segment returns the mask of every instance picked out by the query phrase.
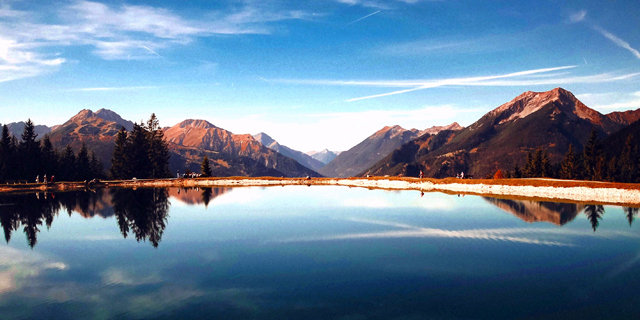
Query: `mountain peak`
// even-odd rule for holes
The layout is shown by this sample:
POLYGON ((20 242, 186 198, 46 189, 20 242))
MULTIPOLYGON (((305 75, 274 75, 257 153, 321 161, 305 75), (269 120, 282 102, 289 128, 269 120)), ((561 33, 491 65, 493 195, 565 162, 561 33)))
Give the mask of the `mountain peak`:
POLYGON ((275 140, 265 133, 264 132, 260 132, 252 137, 264 145, 268 147, 277 141, 275 141, 275 140))
POLYGON ((179 123, 179 128, 184 128, 189 127, 203 129, 217 128, 216 126, 205 120, 197 119, 188 119, 179 123))
POLYGON ((389 138, 392 138, 406 131, 408 131, 402 127, 398 125, 393 125, 395 126, 386 126, 379 130, 370 137, 376 137, 389 136, 389 138))

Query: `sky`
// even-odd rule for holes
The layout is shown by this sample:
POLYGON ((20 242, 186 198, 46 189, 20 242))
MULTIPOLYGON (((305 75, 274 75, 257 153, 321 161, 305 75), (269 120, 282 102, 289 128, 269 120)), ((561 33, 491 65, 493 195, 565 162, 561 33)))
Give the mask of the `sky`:
POLYGON ((172 126, 186 119, 205 119, 217 126, 238 134, 265 132, 280 143, 297 150, 347 150, 386 125, 422 129, 455 121, 466 127, 491 110, 526 91, 546 91, 560 86, 574 93, 584 104, 603 113, 640 108, 640 2, 635 0, 611 1, 569 1, 359 0, 264 1, 246 0, 194 1, 157 0, 149 1, 60 1, 0 0, 0 124, 27 120, 50 126, 63 123, 83 109, 109 109, 134 122, 146 121, 155 112, 162 126, 172 126))

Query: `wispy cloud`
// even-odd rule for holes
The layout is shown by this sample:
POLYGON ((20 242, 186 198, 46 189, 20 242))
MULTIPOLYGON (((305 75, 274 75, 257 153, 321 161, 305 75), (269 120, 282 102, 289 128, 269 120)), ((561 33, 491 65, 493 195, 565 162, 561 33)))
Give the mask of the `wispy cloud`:
POLYGON ((16 11, 8 4, 0 5, 0 17, 3 21, 0 25, 0 82, 35 76, 54 71, 68 60, 56 53, 51 53, 51 49, 69 46, 86 46, 93 47, 93 54, 107 60, 131 59, 137 60, 160 56, 160 50, 174 46, 190 44, 196 37, 207 37, 215 35, 268 34, 272 32, 270 23, 286 20, 314 18, 314 14, 298 10, 279 10, 266 5, 249 2, 217 11, 205 12, 198 18, 184 17, 168 9, 143 5, 130 5, 126 4, 112 5, 89 1, 74 1, 65 6, 53 6, 56 12, 44 12, 47 16, 56 18, 43 20, 43 12, 16 11))
POLYGON ((406 224, 387 221, 360 219, 353 218, 348 220, 354 222, 377 225, 400 229, 401 230, 393 230, 377 232, 372 232, 352 233, 322 236, 286 239, 280 242, 305 242, 328 241, 346 240, 369 239, 396 238, 452 238, 501 241, 550 246, 574 246, 573 244, 565 242, 534 238, 536 230, 544 232, 546 230, 519 228, 497 229, 448 230, 429 228, 425 228, 406 224))
POLYGON ((161 87, 159 86, 132 86, 130 87, 101 87, 83 88, 71 89, 67 91, 71 91, 84 92, 103 91, 122 91, 137 90, 156 89, 161 87))
POLYGON ((527 87, 539 85, 564 85, 578 83, 602 83, 626 80, 638 77, 640 73, 636 73, 617 75, 609 73, 605 73, 585 76, 574 76, 564 73, 555 73, 555 71, 566 70, 576 68, 576 66, 560 66, 562 67, 545 68, 522 71, 499 75, 441 79, 413 80, 306 80, 278 79, 273 81, 302 84, 315 85, 354 86, 401 88, 407 88, 401 90, 355 98, 345 100, 349 102, 401 94, 421 90, 449 86, 494 86, 498 87, 507 86, 523 86, 527 87))
POLYGON ((378 10, 365 16, 355 20, 347 24, 347 26, 348 26, 355 23, 370 17, 382 11, 380 10, 378 10))
POLYGON ((631 52, 636 58, 640 59, 640 52, 637 50, 631 47, 629 43, 621 39, 615 35, 602 28, 598 26, 594 26, 594 29, 610 40, 615 44, 620 47, 625 49, 631 52))
POLYGON ((569 22, 572 23, 576 23, 585 20, 587 15, 587 11, 586 10, 583 10, 576 12, 569 15, 569 22))

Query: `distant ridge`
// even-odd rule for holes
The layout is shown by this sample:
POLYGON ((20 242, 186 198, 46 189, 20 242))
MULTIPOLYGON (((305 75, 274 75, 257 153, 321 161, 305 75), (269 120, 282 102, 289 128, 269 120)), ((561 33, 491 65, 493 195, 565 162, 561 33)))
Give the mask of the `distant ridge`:
POLYGON ((253 136, 253 137, 261 143, 270 149, 275 151, 283 155, 291 158, 295 160, 302 165, 315 171, 323 167, 325 164, 300 151, 294 150, 286 146, 280 144, 268 135, 262 132, 253 136))
POLYGON ((329 149, 325 149, 323 150, 318 152, 314 151, 307 152, 306 154, 319 161, 326 165, 327 164, 332 161, 335 157, 341 153, 339 150, 338 152, 327 150, 329 149))

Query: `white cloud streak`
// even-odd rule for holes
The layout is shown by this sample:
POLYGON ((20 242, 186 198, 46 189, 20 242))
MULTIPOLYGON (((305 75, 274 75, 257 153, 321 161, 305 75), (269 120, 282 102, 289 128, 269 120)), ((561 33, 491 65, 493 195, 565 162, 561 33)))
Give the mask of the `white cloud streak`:
POLYGON ((380 10, 378 10, 374 12, 365 16, 355 20, 347 24, 346 26, 348 26, 365 19, 377 14, 382 11, 380 10))
POLYGON ((414 80, 305 80, 277 79, 272 81, 277 82, 310 85, 357 86, 371 87, 406 88, 401 90, 355 98, 346 100, 346 102, 350 102, 396 95, 421 90, 449 86, 494 86, 498 87, 507 86, 525 86, 527 87, 539 85, 564 85, 578 83, 599 83, 612 82, 632 79, 640 76, 640 73, 634 73, 619 75, 608 73, 584 76, 573 76, 563 73, 552 73, 556 71, 576 68, 576 66, 560 66, 562 67, 545 68, 522 71, 499 75, 442 79, 414 80))
POLYGON ((594 26, 594 29, 600 33, 611 41, 618 46, 627 50, 631 52, 636 58, 640 59, 640 52, 637 50, 631 47, 629 43, 621 39, 615 35, 602 28, 598 26, 594 26))
POLYGON ((67 90, 67 91, 74 92, 84 92, 105 91, 122 91, 139 90, 156 89, 161 87, 159 86, 133 86, 129 87, 100 87, 84 88, 80 88, 67 90))

